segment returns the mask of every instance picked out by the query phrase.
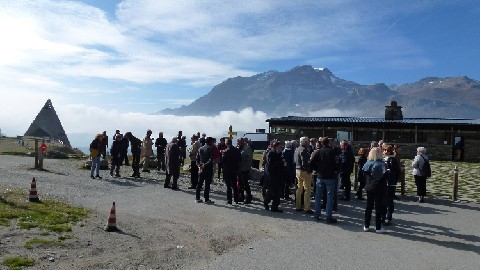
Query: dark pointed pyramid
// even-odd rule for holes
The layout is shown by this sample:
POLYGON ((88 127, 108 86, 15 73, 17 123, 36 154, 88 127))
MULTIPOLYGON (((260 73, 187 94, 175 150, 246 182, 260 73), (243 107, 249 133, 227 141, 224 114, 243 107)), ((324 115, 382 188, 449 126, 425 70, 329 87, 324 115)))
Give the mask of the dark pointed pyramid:
POLYGON ((65 146, 71 147, 70 143, 54 108, 50 99, 49 98, 30 126, 24 135, 24 136, 43 137, 47 137, 54 140, 58 140, 62 141, 65 146))

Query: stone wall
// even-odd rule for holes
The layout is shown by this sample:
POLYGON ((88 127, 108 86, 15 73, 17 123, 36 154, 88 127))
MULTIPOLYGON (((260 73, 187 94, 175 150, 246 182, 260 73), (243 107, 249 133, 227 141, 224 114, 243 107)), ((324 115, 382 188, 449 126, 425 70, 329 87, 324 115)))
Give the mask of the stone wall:
MULTIPOLYGON (((448 161, 452 160, 452 145, 442 145, 420 144, 400 144, 400 155, 401 159, 413 159, 416 155, 416 151, 417 147, 424 146, 427 150, 427 154, 431 160, 435 160, 448 161)), ((354 152, 356 156, 359 148, 364 147, 369 148, 371 142, 361 142, 355 143, 354 141, 354 152)), ((475 147, 479 147, 480 147, 480 140, 479 145, 475 147)), ((467 154, 464 155, 467 157, 467 154)), ((476 148, 476 149, 480 149, 480 148, 476 148)))
POLYGON ((480 162, 480 140, 469 139, 465 139, 464 161, 475 162, 480 162))

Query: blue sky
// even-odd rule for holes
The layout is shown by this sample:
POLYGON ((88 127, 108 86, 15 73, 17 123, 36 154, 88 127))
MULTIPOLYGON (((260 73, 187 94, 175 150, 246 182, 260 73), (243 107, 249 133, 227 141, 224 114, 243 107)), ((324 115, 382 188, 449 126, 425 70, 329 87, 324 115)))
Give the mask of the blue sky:
POLYGON ((364 84, 384 83, 397 84, 415 81, 428 76, 442 77, 463 76, 480 80, 480 32, 480 3, 476 1, 292 1, 270 0, 219 1, 149 0, 18 1, 0 0, 0 17, 2 41, 0 45, 0 81, 2 96, 0 106, 4 109, 0 117, 0 129, 9 136, 21 135, 25 132, 47 99, 51 99, 66 131, 75 146, 84 146, 98 131, 131 130, 142 136, 148 127, 155 132, 164 131, 171 137, 181 128, 186 134, 206 130, 219 137, 230 123, 245 131, 264 128, 266 115, 260 112, 227 112, 211 118, 158 116, 148 115, 164 109, 185 105, 206 94, 216 85, 231 77, 251 75, 271 70, 285 71, 299 65, 328 68, 338 77, 364 84))

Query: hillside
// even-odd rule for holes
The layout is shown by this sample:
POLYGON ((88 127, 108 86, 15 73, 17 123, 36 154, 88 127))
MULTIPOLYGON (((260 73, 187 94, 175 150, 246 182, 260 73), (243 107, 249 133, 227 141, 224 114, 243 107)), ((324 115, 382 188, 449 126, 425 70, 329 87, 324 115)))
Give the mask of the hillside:
POLYGON ((249 77, 237 77, 228 79, 213 88, 209 93, 190 104, 176 109, 166 109, 158 113, 164 114, 185 115, 213 115, 225 110, 238 111, 249 106, 256 110, 263 111, 272 116, 299 115, 313 115, 318 116, 319 111, 335 109, 344 116, 365 116, 376 117, 383 116, 384 106, 389 104, 391 100, 396 100, 403 109, 404 117, 438 117, 461 118, 480 118, 480 82, 466 77, 437 78, 433 77, 425 78, 416 82, 402 85, 388 86, 382 83, 371 85, 363 85, 336 77, 331 71, 325 68, 317 69, 307 65, 296 67, 285 72, 270 71, 249 77))

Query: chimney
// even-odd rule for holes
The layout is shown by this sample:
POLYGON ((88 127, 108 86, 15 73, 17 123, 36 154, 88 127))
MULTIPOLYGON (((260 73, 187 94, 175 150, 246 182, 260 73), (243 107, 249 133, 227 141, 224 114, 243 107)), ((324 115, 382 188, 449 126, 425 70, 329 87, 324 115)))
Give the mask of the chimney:
POLYGON ((389 106, 385 106, 385 120, 403 120, 403 114, 401 109, 402 107, 397 105, 397 102, 395 101, 391 101, 391 105, 389 106))

